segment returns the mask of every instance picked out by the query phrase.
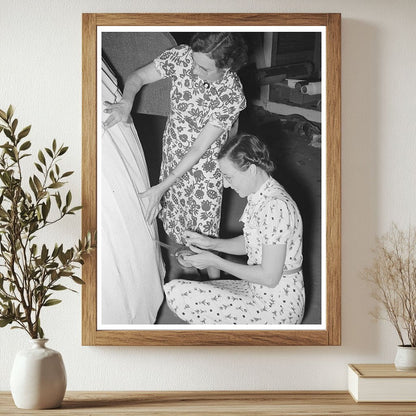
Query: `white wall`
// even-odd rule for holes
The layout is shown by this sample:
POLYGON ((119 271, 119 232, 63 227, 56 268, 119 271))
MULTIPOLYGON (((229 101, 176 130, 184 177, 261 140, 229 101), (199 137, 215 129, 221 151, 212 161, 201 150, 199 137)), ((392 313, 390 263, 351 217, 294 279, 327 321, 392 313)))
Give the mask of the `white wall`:
MULTIPOLYGON (((66 294, 63 303, 46 311, 44 322, 51 347, 60 351, 66 363, 69 390, 105 390, 304 389, 346 389, 346 364, 352 362, 393 362, 397 338, 388 324, 374 321, 369 315, 372 305, 369 288, 359 277, 360 270, 369 263, 375 235, 385 231, 393 220, 403 226, 416 221, 415 163, 416 65, 415 30, 416 4, 413 0, 260 0, 211 0, 207 3, 188 0, 122 0, 0 0, 0 109, 13 104, 22 124, 33 124, 31 136, 35 149, 48 144, 55 137, 71 146, 65 163, 77 172, 69 184, 76 198, 80 201, 81 164, 81 12, 342 12, 342 338, 342 347, 81 347, 81 297, 71 293, 66 294)), ((10 371, 15 352, 26 347, 27 337, 23 332, 0 329, 0 390, 7 390, 10 371)), ((58 228, 59 238, 69 244, 80 235, 80 215, 58 228)))

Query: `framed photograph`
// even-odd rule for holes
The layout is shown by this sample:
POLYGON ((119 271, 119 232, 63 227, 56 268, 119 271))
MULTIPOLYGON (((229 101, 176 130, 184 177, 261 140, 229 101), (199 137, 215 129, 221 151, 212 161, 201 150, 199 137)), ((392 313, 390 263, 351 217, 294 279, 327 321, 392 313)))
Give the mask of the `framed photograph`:
POLYGON ((216 14, 83 14, 82 175, 83 233, 97 229, 97 250, 83 264, 82 319, 82 345, 230 346, 235 345, 341 345, 340 246, 341 228, 340 151, 341 145, 340 52, 341 14, 216 14), (232 140, 251 144, 244 157, 251 162, 241 170, 223 146, 232 140), (256 149, 259 160, 248 157, 256 149), (238 182, 233 174, 246 178, 238 182))

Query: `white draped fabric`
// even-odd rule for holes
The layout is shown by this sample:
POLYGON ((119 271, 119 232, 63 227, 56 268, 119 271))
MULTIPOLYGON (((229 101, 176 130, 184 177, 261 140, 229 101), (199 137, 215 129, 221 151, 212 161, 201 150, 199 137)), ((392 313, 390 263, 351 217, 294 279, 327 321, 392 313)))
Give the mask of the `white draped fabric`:
MULTIPOLYGON (((151 226, 144 220, 142 206, 146 203, 137 196, 149 187, 148 171, 141 144, 136 130, 132 122, 129 123, 120 123, 107 130, 102 130, 101 142, 98 147, 101 157, 98 177, 99 201, 99 272, 101 299, 99 310, 102 325, 120 325, 153 324, 163 299, 163 280, 165 271, 159 247, 153 241, 158 239, 156 225, 151 226)), ((122 98, 115 77, 103 60, 102 69, 102 101, 114 102, 122 98)), ((108 116, 103 112, 103 121, 108 116)))

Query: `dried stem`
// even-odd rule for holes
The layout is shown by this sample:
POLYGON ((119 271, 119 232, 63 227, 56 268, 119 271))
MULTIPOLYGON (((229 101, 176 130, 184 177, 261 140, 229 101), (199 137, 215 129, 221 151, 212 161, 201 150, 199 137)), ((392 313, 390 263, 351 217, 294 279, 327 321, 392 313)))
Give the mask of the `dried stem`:
POLYGON ((377 240, 372 267, 366 268, 363 273, 363 277, 373 285, 374 289, 373 297, 383 306, 384 313, 374 314, 378 319, 387 319, 394 327, 402 345, 416 346, 416 229, 410 226, 406 232, 399 229, 396 224, 392 224, 390 231, 377 240))

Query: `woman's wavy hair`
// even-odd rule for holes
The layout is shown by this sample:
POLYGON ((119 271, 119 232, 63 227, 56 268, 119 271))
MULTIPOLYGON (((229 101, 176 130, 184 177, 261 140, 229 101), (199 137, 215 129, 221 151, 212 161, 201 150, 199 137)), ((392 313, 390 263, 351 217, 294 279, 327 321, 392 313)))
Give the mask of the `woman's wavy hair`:
POLYGON ((242 171, 246 171, 252 163, 265 171, 265 172, 270 173, 274 170, 275 166, 273 162, 270 158, 270 154, 266 145, 259 139, 255 136, 250 134, 239 134, 227 140, 219 151, 218 160, 227 157, 236 167, 242 171))
POLYGON ((246 64, 248 59, 247 52, 247 46, 241 33, 235 32, 197 32, 192 38, 190 43, 191 49, 195 52, 199 52, 207 54, 212 59, 215 61, 217 68, 229 68, 233 71, 237 71, 246 64))

